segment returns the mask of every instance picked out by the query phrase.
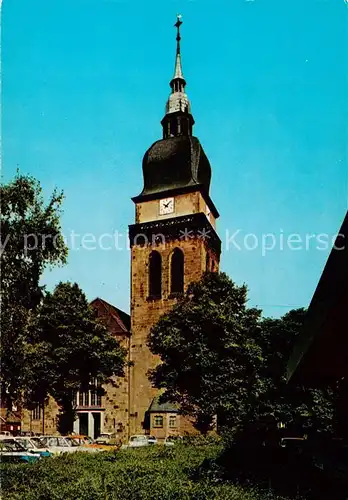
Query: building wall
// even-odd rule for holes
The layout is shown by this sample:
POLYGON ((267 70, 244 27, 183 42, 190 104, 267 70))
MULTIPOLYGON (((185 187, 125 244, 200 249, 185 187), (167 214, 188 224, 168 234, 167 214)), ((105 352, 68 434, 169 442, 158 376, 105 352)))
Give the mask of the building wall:
POLYGON ((36 411, 23 410, 22 417, 22 431, 29 431, 40 434, 57 434, 57 424, 58 406, 54 399, 50 397, 47 403, 44 408, 37 408, 36 411), (35 417, 39 416, 39 418, 35 417))
MULTIPOLYGON (((93 305, 97 310, 98 315, 108 329, 109 333, 113 334, 125 349, 127 353, 125 371, 124 377, 114 377, 110 383, 103 386, 107 393, 101 397, 101 406, 81 406, 77 405, 77 413, 90 413, 101 412, 101 432, 116 432, 120 439, 124 442, 128 439, 129 375, 129 367, 126 365, 129 360, 130 338, 130 334, 121 330, 118 323, 113 319, 109 312, 103 305, 103 301, 96 300, 93 305)), ((22 411, 22 431, 28 431, 44 434, 55 434, 58 432, 57 425, 57 418, 59 411, 57 403, 50 397, 44 411, 40 410, 40 418, 32 418, 39 413, 26 410, 22 411)), ((78 426, 76 422, 73 428, 77 429, 78 426)))
POLYGON ((177 413, 165 412, 153 412, 150 416, 150 435, 154 436, 160 441, 164 440, 168 436, 177 435, 182 436, 188 434, 198 434, 198 431, 194 427, 190 419, 181 415, 177 413), (157 417, 162 417, 163 421, 162 426, 158 425, 157 417), (173 427, 173 420, 174 419, 175 424, 173 427))
MULTIPOLYGON (((141 202, 136 204, 135 211, 135 223, 141 223, 156 220, 163 220, 179 216, 201 213, 209 214, 209 220, 215 230, 216 225, 216 221, 214 217, 211 213, 205 200, 200 192, 196 191, 191 193, 181 194, 174 196, 175 207, 174 210, 174 214, 160 215, 159 210, 159 199, 141 202)), ((166 196, 162 197, 166 199, 166 196)))
MULTIPOLYGON (((134 245, 131 249, 131 328, 132 336, 130 354, 130 359, 133 364, 130 369, 130 434, 136 434, 144 432, 145 416, 153 398, 158 394, 158 390, 152 387, 147 376, 148 370, 155 367, 159 362, 159 358, 151 353, 146 344, 148 335, 151 328, 163 314, 171 310, 177 299, 170 297, 170 258, 174 248, 179 247, 184 253, 184 286, 185 290, 192 281, 198 281, 206 270, 212 270, 212 265, 214 261, 214 270, 218 270, 219 258, 202 238, 195 237, 162 242, 154 246, 150 242, 146 245, 134 245), (158 251, 162 258, 162 298, 154 300, 149 299, 149 261, 150 253, 154 250, 158 251)), ((158 220, 158 199, 150 202, 140 203, 136 210, 136 221, 158 220)), ((200 193, 188 193, 180 197, 180 206, 191 207, 191 211, 201 211, 199 205, 203 199, 200 193)), ((176 217, 183 214, 176 212, 170 217, 176 217)), ((163 222, 169 221, 167 216, 163 222)), ((160 233, 160 226, 156 232, 160 233)))

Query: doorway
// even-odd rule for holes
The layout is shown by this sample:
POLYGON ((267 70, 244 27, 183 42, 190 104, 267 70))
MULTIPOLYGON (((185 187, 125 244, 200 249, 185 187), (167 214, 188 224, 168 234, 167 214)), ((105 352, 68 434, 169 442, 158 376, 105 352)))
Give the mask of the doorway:
POLYGON ((79 433, 82 435, 88 435, 88 414, 87 412, 85 413, 81 413, 78 415, 79 421, 79 433))
POLYGON ((100 436, 101 426, 101 415, 98 411, 98 413, 92 413, 93 417, 94 425, 94 439, 98 438, 100 436))

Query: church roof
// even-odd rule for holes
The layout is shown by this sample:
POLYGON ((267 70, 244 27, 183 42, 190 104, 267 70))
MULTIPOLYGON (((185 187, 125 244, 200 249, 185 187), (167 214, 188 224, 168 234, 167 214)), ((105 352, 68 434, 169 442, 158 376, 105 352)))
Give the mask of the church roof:
POLYGON ((314 386, 337 380, 348 375, 348 339, 347 332, 348 274, 348 212, 347 212, 320 279, 310 304, 302 332, 288 363, 287 370, 287 378, 293 381, 314 386))
POLYGON ((211 169, 209 161, 199 141, 196 137, 188 135, 183 135, 160 140, 152 145, 145 154, 143 161, 143 165, 144 187, 141 196, 157 193, 169 190, 197 185, 200 185, 208 195, 209 191, 211 178, 211 169))
POLYGON ((126 313, 113 305, 102 299, 98 297, 89 304, 98 312, 98 317, 104 317, 108 316, 114 324, 115 333, 124 334, 129 334, 130 330, 130 316, 126 313))

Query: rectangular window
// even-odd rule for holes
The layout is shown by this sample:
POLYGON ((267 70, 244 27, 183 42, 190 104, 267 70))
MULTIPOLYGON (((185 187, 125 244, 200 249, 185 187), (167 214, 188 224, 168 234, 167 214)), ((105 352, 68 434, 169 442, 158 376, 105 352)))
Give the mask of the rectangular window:
POLYGON ((36 407, 32 412, 32 419, 35 420, 40 420, 41 418, 41 406, 39 403, 36 407))
POLYGON ((79 406, 85 406, 83 407, 89 406, 89 392, 79 392, 79 406))
POLYGON ((154 427, 162 428, 163 426, 163 416, 157 415, 154 418, 154 427))
POLYGON ((77 391, 74 391, 72 397, 72 403, 73 407, 76 407, 77 405, 77 395, 78 395, 77 391))
POLYGON ((84 406, 89 406, 89 391, 88 391, 84 393, 84 406))
POLYGON ((96 406, 100 407, 101 405, 101 395, 97 394, 97 391, 91 391, 91 406, 96 406))
POLYGON ((91 391, 91 406, 96 406, 96 393, 95 391, 91 391))
POLYGON ((175 415, 171 415, 170 417, 169 415, 169 427, 171 428, 175 428, 177 426, 176 421, 176 417, 175 415))

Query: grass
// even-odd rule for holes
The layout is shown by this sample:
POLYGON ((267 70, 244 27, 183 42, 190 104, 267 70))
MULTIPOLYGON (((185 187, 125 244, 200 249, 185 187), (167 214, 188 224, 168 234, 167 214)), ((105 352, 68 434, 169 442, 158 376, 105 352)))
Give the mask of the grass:
POLYGON ((276 500, 274 496, 251 489, 243 488, 228 482, 220 483, 209 477, 194 479, 196 472, 204 460, 212 460, 220 453, 221 447, 217 445, 203 446, 179 446, 168 448, 157 446, 122 451, 115 453, 104 452, 99 454, 75 453, 42 460, 34 464, 23 465, 1 464, 1 475, 2 499, 13 500, 141 500, 184 500, 188 499, 205 500, 219 499, 224 500, 276 500))

